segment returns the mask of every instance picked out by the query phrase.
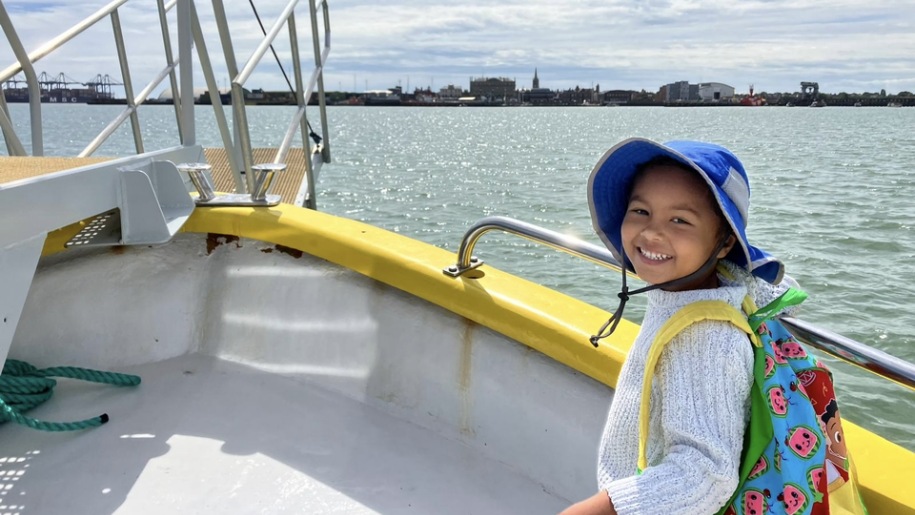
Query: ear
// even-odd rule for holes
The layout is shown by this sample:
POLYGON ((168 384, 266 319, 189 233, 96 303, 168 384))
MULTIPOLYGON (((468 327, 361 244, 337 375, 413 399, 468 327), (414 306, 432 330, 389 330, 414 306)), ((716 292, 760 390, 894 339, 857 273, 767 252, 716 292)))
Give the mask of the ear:
POLYGON ((721 259, 728 255, 728 254, 733 248, 736 243, 736 237, 732 232, 727 238, 725 245, 722 247, 721 251, 717 254, 717 258, 721 259))

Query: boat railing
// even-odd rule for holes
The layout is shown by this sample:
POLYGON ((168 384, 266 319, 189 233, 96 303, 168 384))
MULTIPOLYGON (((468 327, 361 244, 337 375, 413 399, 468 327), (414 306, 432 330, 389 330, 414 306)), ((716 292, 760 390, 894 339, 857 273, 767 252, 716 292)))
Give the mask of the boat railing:
MULTIPOLYGON (((25 74, 29 94, 32 152, 36 156, 43 156, 43 145, 40 102, 40 88, 33 64, 95 24, 106 16, 112 16, 112 22, 116 33, 120 35, 119 22, 115 14, 117 9, 128 0, 115 0, 43 45, 31 53, 26 52, 2 2, 0 2, 0 23, 18 63, 12 65, 0 72, 0 83, 5 82, 21 71, 25 74)), ((20 156, 26 155, 23 145, 15 132, 11 121, 7 114, 5 96, 0 95, 0 122, 10 154, 20 156)), ((118 40, 118 47, 122 48, 123 40, 118 40)))
MULTIPOLYGON (((442 270, 447 275, 456 278, 482 265, 483 261, 473 255, 474 248, 484 234, 496 230, 521 237, 617 271, 621 270, 620 262, 605 248, 583 241, 577 238, 512 218, 495 216, 483 218, 472 225, 464 234, 457 255, 457 263, 442 270)), ((915 365, 865 344, 793 317, 783 316, 779 320, 784 323, 796 338, 816 349, 847 362, 858 366, 915 390, 915 365)))
MULTIPOLYGON (((42 129, 41 90, 34 67, 36 62, 57 50, 83 32, 106 18, 110 18, 126 97, 126 106, 77 156, 88 157, 95 153, 123 123, 129 119, 136 153, 142 155, 145 151, 137 109, 168 76, 170 82, 178 135, 182 147, 197 145, 194 116, 193 51, 195 47, 230 170, 238 193, 250 192, 255 188, 253 174, 244 173, 256 166, 247 119, 244 87, 284 27, 288 30, 295 85, 290 84, 297 109, 273 158, 275 164, 285 162, 297 132, 301 132, 305 163, 302 191, 297 197, 305 207, 315 208, 315 183, 322 164, 330 161, 323 74, 330 47, 330 27, 327 0, 308 0, 315 67, 307 84, 303 81, 295 12, 299 0, 289 0, 242 68, 238 69, 223 0, 212 0, 213 11, 228 73, 232 80, 231 92, 233 123, 230 130, 194 0, 157 0, 161 36, 166 64, 139 93, 135 93, 118 11, 128 0, 114 0, 32 52, 27 53, 3 4, 0 0, 0 22, 17 62, 0 72, 0 84, 22 72, 25 76, 29 94, 31 138, 31 155, 44 156, 42 129), (306 116, 306 106, 316 92, 322 135, 313 130, 306 116), (174 56, 167 13, 173 9, 177 9, 178 58, 174 56)), ((26 156, 27 152, 12 123, 4 94, 0 94, 0 124, 10 156, 26 156)))
MULTIPOLYGON (((306 87, 303 82, 296 27, 295 8, 299 0, 290 0, 241 69, 237 67, 234 57, 227 59, 228 72, 232 76, 231 97, 240 157, 245 170, 251 170, 254 165, 251 140, 245 104, 245 85, 285 25, 288 29, 295 82, 294 90, 297 108, 274 158, 274 163, 284 162, 296 132, 301 132, 305 154, 307 193, 304 198, 306 207, 315 208, 315 182, 320 166, 330 159, 326 138, 314 152, 308 137, 312 133, 305 118, 306 104, 317 87, 322 131, 325 139, 328 134, 324 93, 323 71, 330 48, 330 31, 328 5, 326 1, 309 0, 313 48, 315 68, 306 87), (322 22, 319 27, 317 14, 320 8, 322 22), (322 46, 321 37, 322 32, 324 37, 322 46)), ((230 33, 221 0, 214 0, 213 5, 222 44, 226 55, 233 56, 230 33)), ((254 184, 252 174, 246 174, 247 191, 253 190, 254 184)), ((237 182, 241 182, 241 171, 233 166, 237 182)), ((218 95, 211 95, 215 107, 218 95)), ((226 144, 226 149, 231 148, 231 144, 226 144)), ((215 88, 215 77, 211 84, 215 88)), ((239 187, 240 193, 245 191, 239 187)))
MULTIPOLYGON (((78 156, 83 157, 91 155, 126 119, 130 118, 137 154, 144 152, 136 106, 142 103, 152 91, 168 74, 174 78, 175 63, 170 60, 167 65, 138 96, 134 96, 132 83, 118 10, 128 0, 115 0, 65 31, 30 53, 26 52, 4 7, 0 1, 0 22, 18 62, 0 72, 0 82, 4 82, 21 72, 25 75, 29 94, 32 156, 44 156, 40 102, 41 90, 33 65, 106 17, 110 17, 127 100, 127 108, 112 121, 78 156)), ((0 113, 0 123, 11 155, 26 155, 24 148, 13 128, 7 113, 4 96, 0 96, 0 103, 3 107, 0 113)), ((172 0, 165 9, 160 1, 160 20, 167 24, 165 14, 178 0, 172 0)), ((163 39, 168 53, 170 48, 168 33, 163 25, 163 39)))

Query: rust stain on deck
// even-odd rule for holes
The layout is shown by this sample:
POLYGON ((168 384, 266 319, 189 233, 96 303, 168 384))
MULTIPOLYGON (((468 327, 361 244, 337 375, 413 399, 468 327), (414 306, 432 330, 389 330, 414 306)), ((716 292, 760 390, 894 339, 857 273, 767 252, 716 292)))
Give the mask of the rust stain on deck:
POLYGON ((293 248, 277 244, 275 245, 275 249, 280 252, 291 256, 297 259, 301 258, 304 254, 304 252, 300 250, 293 248))
POLYGON ((214 233, 207 233, 207 254, 210 255, 218 246, 234 242, 236 243, 236 248, 242 247, 239 243, 240 240, 238 236, 214 233))
POLYGON ((473 342, 476 323, 468 319, 464 319, 464 327, 461 338, 461 352, 458 375, 461 402, 459 428, 461 433, 467 436, 474 436, 475 432, 473 428, 472 419, 473 400, 471 391, 473 342))

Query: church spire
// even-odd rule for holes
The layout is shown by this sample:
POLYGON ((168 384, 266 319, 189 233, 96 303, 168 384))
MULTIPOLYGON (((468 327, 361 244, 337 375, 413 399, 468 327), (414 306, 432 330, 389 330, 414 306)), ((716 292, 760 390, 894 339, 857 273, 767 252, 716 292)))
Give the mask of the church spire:
POLYGON ((539 80, 536 66, 535 68, 535 72, 533 80, 532 88, 537 90, 540 86, 539 85, 539 80))

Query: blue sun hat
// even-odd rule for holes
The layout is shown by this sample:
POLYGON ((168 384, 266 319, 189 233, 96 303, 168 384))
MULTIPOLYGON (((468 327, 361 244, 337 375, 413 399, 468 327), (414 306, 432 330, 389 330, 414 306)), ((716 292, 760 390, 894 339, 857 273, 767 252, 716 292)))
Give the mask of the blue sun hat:
POLYGON ((659 157, 666 156, 697 172, 709 186, 724 216, 739 241, 725 258, 772 284, 777 284, 783 279, 784 267, 782 263, 764 251, 749 244, 746 234, 750 192, 746 171, 736 156, 725 148, 715 144, 692 141, 672 141, 661 144, 642 138, 630 138, 619 143, 606 152, 593 169, 588 184, 589 205, 594 229, 615 257, 623 263, 621 225, 627 209, 632 181, 640 165, 659 157))

